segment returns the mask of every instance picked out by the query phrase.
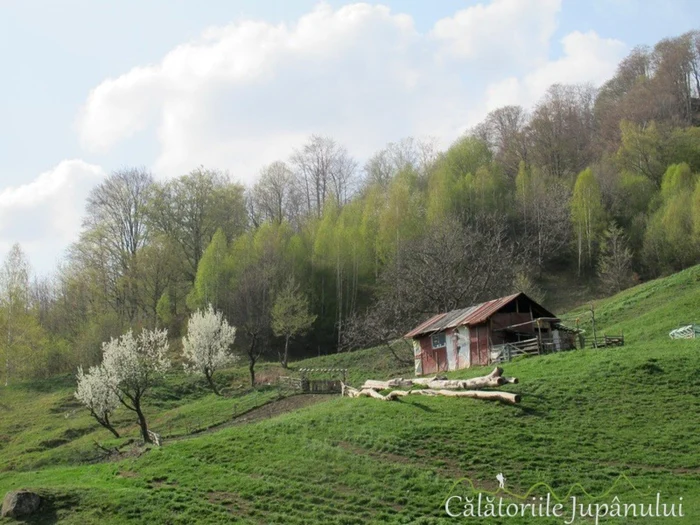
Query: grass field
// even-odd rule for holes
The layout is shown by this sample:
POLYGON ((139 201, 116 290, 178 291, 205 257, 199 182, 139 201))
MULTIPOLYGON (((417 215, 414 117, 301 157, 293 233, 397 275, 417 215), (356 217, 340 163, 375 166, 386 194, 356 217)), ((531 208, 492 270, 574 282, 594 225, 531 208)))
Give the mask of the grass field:
MULTIPOLYGON (((671 341, 666 334, 682 322, 700 321, 700 267, 645 284, 595 304, 599 333, 625 333, 626 347, 571 352, 526 359, 506 364, 506 373, 521 380, 507 389, 523 394, 523 403, 511 406, 468 399, 408 397, 394 403, 337 397, 278 416, 167 442, 163 448, 139 448, 126 443, 138 435, 130 414, 122 411, 116 421, 126 437, 115 441, 71 400, 72 378, 0 388, 0 494, 15 488, 34 488, 50 502, 34 523, 241 523, 262 524, 453 523, 565 523, 565 518, 448 518, 442 505, 449 494, 471 496, 466 477, 481 491, 495 491, 497 473, 505 473, 508 490, 520 496, 539 483, 535 498, 551 490, 560 497, 574 487, 573 496, 600 495, 612 490, 601 502, 616 496, 623 502, 653 503, 657 491, 667 503, 682 501, 685 518, 606 518, 600 523, 700 523, 700 341, 671 341), (129 453, 117 460, 99 462, 94 440, 107 447, 120 446, 129 453)), ((247 391, 244 368, 227 371, 223 380, 234 387, 232 397, 216 398, 200 382, 175 374, 148 399, 151 426, 169 436, 180 436, 230 421, 233 416, 275 400, 282 394, 273 385, 247 391)), ((295 367, 348 367, 352 383, 411 373, 397 364, 384 348, 294 362, 295 367)), ((566 315, 588 329, 589 316, 583 307, 566 315)), ((272 382, 281 372, 276 365, 261 366, 261 376, 272 382)), ((455 378, 482 375, 484 368, 451 373, 455 378)), ((595 523, 587 518, 573 523, 595 523)))

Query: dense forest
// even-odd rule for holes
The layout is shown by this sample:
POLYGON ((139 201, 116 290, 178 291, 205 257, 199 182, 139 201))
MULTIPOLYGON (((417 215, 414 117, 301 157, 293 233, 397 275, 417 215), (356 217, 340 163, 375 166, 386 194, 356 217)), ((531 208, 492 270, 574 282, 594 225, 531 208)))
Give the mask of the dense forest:
POLYGON ((553 85, 532 109, 509 105, 494 111, 444 151, 438 151, 433 140, 408 138, 387 145, 362 164, 331 137, 314 136, 285 158, 262 168, 254 186, 244 187, 219 170, 202 167, 173 180, 158 182, 142 168, 116 170, 90 192, 80 238, 71 246, 61 267, 49 278, 35 278, 20 245, 15 245, 0 268, 0 354, 3 383, 67 372, 99 362, 102 343, 131 329, 166 328, 176 351, 190 314, 211 304, 236 328, 235 350, 249 361, 294 357, 349 350, 394 339, 427 315, 519 290, 538 296, 542 276, 556 274, 614 290, 698 263, 700 253, 700 31, 661 41, 652 49, 637 47, 619 64, 616 74, 598 90, 588 85, 553 85), (280 311, 296 312, 304 318, 290 328, 277 318, 280 311))

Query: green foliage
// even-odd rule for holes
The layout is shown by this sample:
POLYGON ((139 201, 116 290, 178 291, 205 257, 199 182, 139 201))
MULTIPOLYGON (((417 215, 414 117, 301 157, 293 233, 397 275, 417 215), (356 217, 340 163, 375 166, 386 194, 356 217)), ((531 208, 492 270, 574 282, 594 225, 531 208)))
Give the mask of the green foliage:
POLYGON ((670 165, 664 174, 661 185, 661 197, 664 199, 669 199, 679 193, 693 191, 696 179, 687 163, 670 165))
POLYGON ((377 253, 380 261, 385 264, 391 261, 404 243, 419 236, 424 226, 425 209, 423 197, 417 187, 416 175, 405 169, 394 178, 389 186, 385 201, 381 207, 377 235, 377 253))
POLYGON ((169 293, 167 291, 163 293, 158 301, 156 309, 158 318, 163 325, 167 327, 171 324, 173 319, 172 306, 169 293))
POLYGON ((664 150, 664 143, 663 138, 654 121, 643 127, 627 121, 622 121, 620 125, 622 136, 620 148, 617 153, 618 158, 621 168, 647 177, 655 183, 659 184, 665 168, 664 150))
POLYGON ((678 165, 670 165, 664 175, 659 199, 660 205, 651 218, 644 238, 644 250, 648 264, 657 271, 679 270, 695 263, 700 252, 700 245, 695 234, 694 217, 694 192, 697 178, 691 171, 687 164, 683 163, 678 165))
POLYGON ((282 359, 282 363, 286 368, 288 357, 288 346, 291 339, 305 334, 311 327, 316 320, 317 316, 309 312, 309 303, 307 297, 299 291, 299 286, 294 280, 290 279, 287 284, 277 295, 271 313, 271 327, 275 336, 285 338, 285 346, 284 355, 282 359))
POLYGON ((194 310, 205 307, 210 304, 219 309, 225 301, 231 272, 228 253, 228 247, 226 237, 222 229, 218 229, 214 235, 211 242, 206 248, 199 264, 193 289, 187 299, 187 303, 190 309, 194 310))
POLYGON ((605 227, 606 215, 603 205, 600 187, 591 170, 587 169, 578 175, 574 188, 571 204, 571 218, 577 239, 579 274, 584 264, 589 267, 594 264, 595 251, 605 227))

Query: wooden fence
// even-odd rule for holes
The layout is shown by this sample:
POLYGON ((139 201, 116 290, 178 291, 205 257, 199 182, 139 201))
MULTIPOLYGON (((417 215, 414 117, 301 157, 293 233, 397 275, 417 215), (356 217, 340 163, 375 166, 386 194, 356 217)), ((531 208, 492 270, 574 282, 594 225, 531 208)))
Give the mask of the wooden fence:
MULTIPOLYGON (((548 338, 532 338, 523 341, 494 345, 491 350, 491 363, 498 363, 507 362, 522 355, 529 356, 547 354, 562 351, 574 350, 573 338, 571 341, 560 340, 558 344, 552 339, 548 338)), ((600 348, 609 347, 624 346, 624 335, 604 335, 603 337, 586 339, 582 336, 579 342, 579 348, 600 348)))
POLYGON ((537 338, 533 338, 527 340, 511 343, 507 343, 493 346, 491 352, 491 362, 496 363, 500 363, 510 361, 517 357, 525 355, 540 355, 540 344, 537 338))
POLYGON ((338 379, 315 379, 288 377, 279 377, 280 385, 298 393, 311 394, 333 394, 342 392, 342 381, 338 379))
POLYGON ((601 339, 600 337, 594 338, 584 338, 584 342, 583 347, 596 348, 613 347, 620 346, 624 346, 624 335, 604 335, 601 339))

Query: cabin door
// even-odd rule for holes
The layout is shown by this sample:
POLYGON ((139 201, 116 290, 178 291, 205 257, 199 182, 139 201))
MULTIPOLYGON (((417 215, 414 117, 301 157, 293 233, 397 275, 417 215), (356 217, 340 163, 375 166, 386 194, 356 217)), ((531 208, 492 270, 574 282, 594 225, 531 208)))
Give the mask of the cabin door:
POLYGON ((486 325, 479 325, 481 326, 470 327, 470 366, 487 365, 489 364, 489 354, 488 333, 488 329, 486 325))
POLYGON ((435 349, 427 349, 423 351, 423 374, 426 375, 448 370, 447 351, 445 347, 441 348, 435 349))
POLYGON ((434 350, 435 354, 435 358, 438 372, 444 371, 448 371, 447 349, 445 347, 434 350))

